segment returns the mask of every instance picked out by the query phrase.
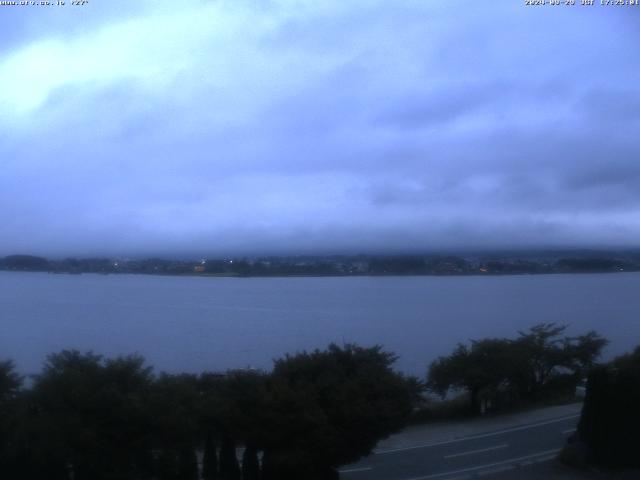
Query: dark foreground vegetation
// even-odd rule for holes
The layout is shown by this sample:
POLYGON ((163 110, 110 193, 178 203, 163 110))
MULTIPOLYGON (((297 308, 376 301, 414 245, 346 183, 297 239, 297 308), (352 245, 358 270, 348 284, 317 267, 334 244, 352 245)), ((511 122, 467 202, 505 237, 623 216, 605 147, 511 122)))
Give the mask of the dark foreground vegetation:
POLYGON ((596 252, 573 251, 569 252, 524 252, 516 255, 507 253, 456 255, 355 255, 239 258, 214 258, 195 260, 173 260, 157 258, 140 259, 86 258, 70 258, 54 260, 28 255, 16 255, 0 258, 0 270, 23 271, 42 271, 58 273, 114 273, 182 275, 237 276, 346 276, 371 275, 375 276, 394 275, 488 275, 617 272, 640 271, 640 252, 631 251, 619 252, 596 252))
MULTIPOLYGON (((576 387, 588 378, 582 413, 577 432, 571 437, 560 458, 568 464, 585 468, 594 466, 612 469, 634 469, 629 478, 640 478, 640 443, 637 436, 640 431, 640 347, 605 364, 596 363, 607 341, 594 331, 574 337, 565 336, 566 327, 548 323, 537 325, 511 339, 486 339, 471 341, 469 345, 459 344, 452 354, 435 360, 429 367, 427 387, 433 392, 445 395, 452 390, 461 391, 465 394, 449 402, 459 410, 449 408, 448 414, 458 414, 462 411, 475 414, 571 399, 575 400, 576 387), (461 398, 466 400, 466 404, 459 403, 461 398)), ((430 418, 423 412, 417 412, 424 418, 430 418)))
POLYGON ((24 388, 10 361, 0 364, 0 478, 14 480, 191 480, 202 479, 251 480, 324 479, 337 478, 336 466, 355 461, 370 452, 379 440, 403 427, 416 403, 420 388, 417 380, 400 375, 390 368, 396 357, 378 347, 370 348, 331 345, 327 350, 288 356, 276 361, 272 372, 234 371, 225 374, 205 373, 198 375, 155 375, 140 356, 108 359, 89 353, 66 351, 50 356, 30 388, 24 388), (243 448, 241 463, 237 459, 237 447, 243 448))
POLYGON ((475 413, 511 408, 519 405, 538 402, 561 397, 573 396, 577 385, 583 380, 594 365, 607 341, 594 331, 574 337, 564 335, 566 327, 544 322, 531 328, 514 339, 493 338, 471 341, 470 345, 459 344, 449 356, 439 358, 430 365, 428 373, 428 387, 434 392, 444 396, 453 390, 466 392, 469 401, 468 410, 475 413))
POLYGON ((617 358, 609 364, 598 366, 591 371, 587 385, 585 402, 577 433, 570 441, 562 456, 566 462, 580 466, 593 465, 604 467, 640 469, 640 443, 637 438, 640 427, 640 346, 634 352, 617 358))
POLYGON ((327 350, 286 356, 275 361, 272 371, 237 370, 224 373, 156 374, 139 355, 109 359, 90 353, 66 351, 49 356, 41 372, 25 384, 10 361, 0 362, 0 478, 23 480, 263 480, 338 479, 337 468, 370 454, 377 442, 417 419, 426 418, 433 405, 422 396, 424 389, 443 395, 465 392, 467 414, 480 414, 572 396, 578 383, 589 375, 589 390, 578 434, 591 461, 601 464, 638 466, 638 443, 628 441, 640 427, 640 349, 605 366, 595 363, 607 341, 593 331, 574 337, 565 335, 566 327, 540 323, 512 339, 490 338, 459 345, 449 356, 439 358, 430 365, 426 384, 391 369, 396 357, 380 347, 364 348, 355 345, 329 346, 327 350))

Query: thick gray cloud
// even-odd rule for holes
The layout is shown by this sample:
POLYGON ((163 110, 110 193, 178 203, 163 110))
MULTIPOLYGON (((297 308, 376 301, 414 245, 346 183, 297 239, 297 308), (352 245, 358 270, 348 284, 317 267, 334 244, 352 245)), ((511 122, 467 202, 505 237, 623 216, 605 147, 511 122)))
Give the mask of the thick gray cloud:
POLYGON ((430 2, 328 1, 324 2, 225 0, 186 2, 96 2, 74 10, 64 6, 35 11, 30 7, 1 7, 0 30, 8 33, 0 54, 0 254, 23 251, 57 255, 76 254, 217 253, 441 248, 445 247, 634 245, 640 233, 640 59, 632 50, 639 39, 640 8, 572 7, 528 7, 508 1, 462 7, 430 2))

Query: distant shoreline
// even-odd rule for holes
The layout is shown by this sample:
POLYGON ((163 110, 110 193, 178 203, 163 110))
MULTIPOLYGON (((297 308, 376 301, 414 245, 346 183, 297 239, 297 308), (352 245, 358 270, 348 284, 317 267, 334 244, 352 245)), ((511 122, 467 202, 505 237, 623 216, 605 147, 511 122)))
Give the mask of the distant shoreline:
POLYGON ((360 278, 419 277, 436 277, 440 278, 453 277, 498 277, 564 275, 595 275, 605 274, 609 275, 633 273, 640 273, 640 270, 610 271, 575 271, 553 272, 525 272, 503 273, 451 273, 447 274, 439 273, 404 274, 393 273, 383 274, 281 274, 261 275, 217 274, 195 273, 164 273, 142 272, 78 272, 0 269, 0 272, 19 273, 43 273, 51 275, 77 276, 84 275, 119 276, 125 275, 167 277, 200 278, 231 278, 244 279, 267 278, 360 278))
POLYGON ((156 258, 138 259, 90 258, 54 260, 30 255, 16 255, 0 258, 0 270, 15 271, 33 271, 74 274, 90 273, 103 274, 148 274, 168 276, 236 277, 344 277, 417 276, 484 276, 531 275, 573 273, 614 273, 640 271, 640 252, 593 252, 533 253, 517 255, 506 253, 489 254, 463 257, 450 255, 355 255, 237 258, 182 260, 156 258))

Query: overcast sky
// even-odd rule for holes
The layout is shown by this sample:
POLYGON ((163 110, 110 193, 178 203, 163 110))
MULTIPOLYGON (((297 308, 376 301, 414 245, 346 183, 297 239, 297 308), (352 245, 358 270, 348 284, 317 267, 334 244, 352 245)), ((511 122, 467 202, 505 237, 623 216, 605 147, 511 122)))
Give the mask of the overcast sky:
POLYGON ((92 0, 85 7, 0 6, 0 255, 22 252, 49 255, 93 255, 284 253, 528 246, 638 246, 640 226, 640 7, 525 7, 522 1, 479 2, 343 0, 302 1, 290 0, 136 1, 92 0))

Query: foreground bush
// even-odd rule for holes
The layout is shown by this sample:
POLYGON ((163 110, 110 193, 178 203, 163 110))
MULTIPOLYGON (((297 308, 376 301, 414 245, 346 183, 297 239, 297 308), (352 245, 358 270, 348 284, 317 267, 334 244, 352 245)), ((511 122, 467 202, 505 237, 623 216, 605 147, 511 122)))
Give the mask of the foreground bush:
POLYGON ((268 470, 266 480, 312 478, 311 471, 318 478, 334 478, 331 469, 355 461, 371 452, 379 440, 401 429, 405 424, 419 398, 420 386, 416 380, 405 378, 392 371, 391 367, 396 357, 378 347, 365 349, 350 345, 343 347, 332 345, 328 350, 289 356, 277 361, 270 379, 270 394, 267 411, 281 413, 267 419, 264 429, 280 432, 264 441, 265 461, 268 470))
POLYGON ((614 467, 625 467, 640 468, 640 443, 637 436, 640 431, 640 346, 633 353, 619 357, 610 364, 593 370, 589 377, 583 411, 578 430, 578 440, 586 445, 587 461, 592 464, 614 467))
POLYGON ((223 374, 205 373, 198 375, 155 375, 142 358, 137 356, 109 359, 90 353, 67 351, 51 355, 29 389, 21 389, 21 380, 10 362, 0 363, 0 477, 12 479, 85 480, 253 480, 322 479, 337 478, 336 468, 370 453, 378 441, 404 426, 419 395, 420 384, 393 371, 394 355, 381 349, 331 345, 327 350, 291 355, 276 361, 272 372, 234 371, 223 374), (238 461, 236 447, 245 447, 242 462, 238 461))
POLYGON ((562 336, 567 327, 542 323, 522 333, 515 339, 491 338, 472 341, 470 345, 459 344, 451 355, 439 358, 431 363, 428 372, 428 385, 431 391, 444 396, 452 389, 462 390, 468 394, 470 410, 477 414, 502 406, 511 406, 519 402, 544 400, 562 394, 571 394, 580 380, 584 378, 595 363, 607 341, 593 331, 577 337, 562 336))

